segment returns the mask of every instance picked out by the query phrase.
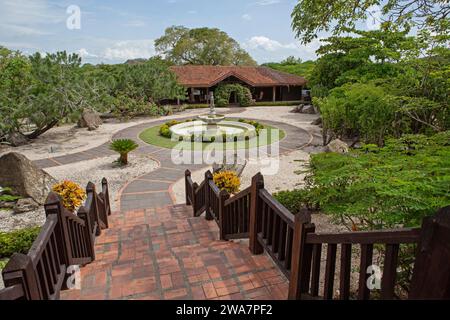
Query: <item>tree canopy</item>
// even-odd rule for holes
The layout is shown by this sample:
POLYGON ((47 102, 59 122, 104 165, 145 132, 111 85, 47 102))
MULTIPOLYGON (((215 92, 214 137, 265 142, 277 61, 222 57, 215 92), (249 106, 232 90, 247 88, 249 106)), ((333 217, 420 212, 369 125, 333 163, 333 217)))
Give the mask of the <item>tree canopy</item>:
POLYGON ((448 0, 412 0, 408 1, 398 0, 390 0, 386 1, 378 0, 358 0, 354 1, 340 0, 300 0, 296 6, 292 14, 293 21, 292 26, 298 38, 304 43, 310 42, 317 37, 320 32, 331 31, 336 34, 344 32, 349 28, 355 28, 358 21, 368 19, 378 19, 383 22, 402 27, 408 30, 414 26, 420 29, 426 26, 430 27, 436 32, 440 32, 448 28, 449 23, 448 16, 450 13, 450 4, 448 0), (372 13, 373 10, 380 10, 380 13, 372 13))
POLYGON ((256 65, 256 63, 246 51, 241 48, 237 41, 231 38, 227 33, 215 28, 201 28, 191 29, 181 26, 173 26, 166 29, 163 36, 155 40, 155 47, 157 52, 164 55, 165 59, 174 64, 181 65, 185 64, 202 65, 256 65))

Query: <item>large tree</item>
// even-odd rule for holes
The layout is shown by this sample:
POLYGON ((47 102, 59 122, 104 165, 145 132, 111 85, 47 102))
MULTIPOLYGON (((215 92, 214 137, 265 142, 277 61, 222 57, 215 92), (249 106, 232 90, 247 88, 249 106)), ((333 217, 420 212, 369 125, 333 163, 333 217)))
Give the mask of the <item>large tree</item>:
POLYGON ((227 33, 215 28, 203 28, 191 29, 181 26, 173 26, 166 29, 165 34, 155 41, 156 51, 164 55, 167 60, 178 65, 186 64, 201 65, 256 65, 256 63, 246 51, 241 48, 237 41, 231 38, 227 33))
POLYGON ((303 43, 308 43, 317 37, 318 33, 325 31, 332 31, 336 34, 346 31, 347 28, 354 28, 359 20, 374 19, 404 27, 408 29, 414 26, 421 28, 425 26, 432 28, 434 32, 441 32, 447 28, 449 23, 450 5, 449 0, 356 0, 352 1, 344 0, 300 0, 296 6, 292 14, 293 19, 292 26, 297 35, 303 43))

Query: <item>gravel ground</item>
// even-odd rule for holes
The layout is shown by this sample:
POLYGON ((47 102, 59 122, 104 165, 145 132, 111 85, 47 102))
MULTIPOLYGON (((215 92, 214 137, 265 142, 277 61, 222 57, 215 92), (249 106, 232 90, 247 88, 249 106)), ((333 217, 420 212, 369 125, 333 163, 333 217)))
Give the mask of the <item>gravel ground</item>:
MULTIPOLYGON (((89 181, 93 181, 99 189, 101 180, 104 176, 108 179, 112 210, 117 210, 118 192, 127 181, 150 172, 157 168, 158 163, 146 156, 131 154, 129 158, 130 164, 124 167, 119 166, 113 163, 118 158, 114 156, 80 162, 63 166, 46 169, 46 171, 58 181, 67 180, 71 180, 85 187, 89 181)), ((0 231, 4 232, 39 225, 43 225, 45 221, 45 213, 43 208, 36 211, 15 215, 11 210, 7 211, 0 211, 0 231)))
POLYGON ((158 163, 148 156, 130 154, 129 159, 129 165, 122 167, 114 163, 118 156, 108 157, 85 161, 74 164, 45 169, 47 172, 58 180, 72 180, 85 187, 90 180, 96 184, 99 189, 101 180, 105 176, 108 180, 112 211, 118 210, 118 193, 125 183, 133 179, 151 172, 158 167, 158 163))

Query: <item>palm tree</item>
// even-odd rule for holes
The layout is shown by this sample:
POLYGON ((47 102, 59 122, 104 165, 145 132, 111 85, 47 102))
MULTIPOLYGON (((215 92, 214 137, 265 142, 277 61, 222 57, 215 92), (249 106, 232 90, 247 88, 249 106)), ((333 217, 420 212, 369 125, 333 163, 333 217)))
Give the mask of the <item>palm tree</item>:
POLYGON ((128 154, 138 148, 138 144, 134 141, 130 139, 118 139, 120 140, 115 140, 111 143, 110 148, 111 150, 115 151, 120 154, 120 156, 118 162, 123 165, 127 165, 128 163, 128 154))

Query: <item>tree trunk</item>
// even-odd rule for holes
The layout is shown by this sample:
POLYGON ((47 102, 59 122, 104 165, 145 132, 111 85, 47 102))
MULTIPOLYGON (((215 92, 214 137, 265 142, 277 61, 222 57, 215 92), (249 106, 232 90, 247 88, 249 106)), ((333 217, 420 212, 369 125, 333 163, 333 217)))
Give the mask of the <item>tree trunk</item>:
POLYGON ((128 153, 124 153, 120 154, 120 157, 119 162, 124 165, 127 165, 128 163, 128 153))
POLYGON ((32 140, 35 139, 49 130, 58 124, 59 120, 53 120, 53 121, 46 125, 42 128, 39 128, 27 135, 25 135, 27 138, 32 140))

